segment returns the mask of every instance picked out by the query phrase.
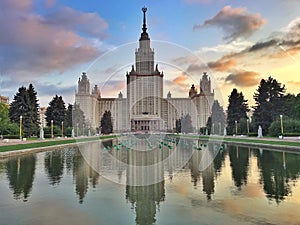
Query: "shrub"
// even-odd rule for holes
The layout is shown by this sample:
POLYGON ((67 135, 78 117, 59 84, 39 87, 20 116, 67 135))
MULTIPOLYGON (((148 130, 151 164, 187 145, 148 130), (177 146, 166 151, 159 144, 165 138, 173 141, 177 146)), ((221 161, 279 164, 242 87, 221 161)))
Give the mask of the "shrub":
MULTIPOLYGON (((284 131, 283 135, 286 136, 288 134, 292 136, 297 136, 297 133, 300 133, 300 121, 298 120, 288 119, 283 121, 283 131, 284 131)), ((276 120, 270 125, 269 130, 269 135, 272 136, 277 136, 281 135, 281 125, 280 120, 276 120)))

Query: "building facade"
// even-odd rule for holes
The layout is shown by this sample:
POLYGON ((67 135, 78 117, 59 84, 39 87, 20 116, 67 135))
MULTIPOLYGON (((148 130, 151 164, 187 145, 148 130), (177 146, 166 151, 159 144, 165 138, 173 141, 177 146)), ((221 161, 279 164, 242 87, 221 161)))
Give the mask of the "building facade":
POLYGON ((3 103, 9 105, 9 98, 5 96, 1 96, 0 94, 0 103, 3 103))
POLYGON ((103 98, 97 85, 90 91, 90 82, 86 73, 82 73, 82 77, 78 80, 78 89, 75 95, 75 103, 78 104, 84 113, 88 125, 94 128, 99 127, 101 118, 106 110, 110 110, 112 114, 113 124, 113 128, 115 132, 124 131, 174 131, 176 120, 187 114, 191 116, 193 128, 197 130, 201 127, 205 127, 208 117, 210 116, 212 104, 214 99, 214 94, 211 90, 211 80, 205 72, 200 81, 200 91, 198 92, 193 84, 186 98, 172 98, 170 91, 164 99, 163 92, 163 80, 164 76, 163 72, 159 71, 157 63, 155 66, 154 57, 155 53, 151 46, 149 35, 147 32, 146 19, 146 13, 147 9, 143 7, 143 25, 138 47, 135 53, 135 65, 132 66, 131 71, 126 73, 126 87, 127 95, 125 99, 120 91, 118 98, 103 98))

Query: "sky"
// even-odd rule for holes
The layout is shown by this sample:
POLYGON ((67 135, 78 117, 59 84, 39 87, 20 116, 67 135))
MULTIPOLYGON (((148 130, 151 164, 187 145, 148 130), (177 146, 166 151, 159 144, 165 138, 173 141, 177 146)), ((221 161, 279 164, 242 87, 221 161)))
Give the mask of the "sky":
POLYGON ((144 0, 118 1, 88 0, 84 1, 74 0, 0 0, 0 95, 9 96, 10 102, 20 86, 27 86, 32 82, 36 90, 41 106, 47 106, 55 94, 62 95, 66 103, 73 103, 78 80, 82 72, 87 72, 92 86, 97 84, 101 89, 101 97, 116 97, 121 90, 125 95, 126 71, 130 71, 134 61, 135 48, 137 48, 142 26, 142 7, 147 6, 147 26, 151 41, 151 45, 155 50, 155 59, 159 69, 164 72, 164 96, 170 91, 173 97, 187 97, 189 88, 194 83, 199 91, 199 82, 203 72, 207 72, 212 80, 216 96, 226 109, 229 95, 233 88, 242 91, 250 106, 254 104, 253 97, 261 79, 265 79, 271 76, 286 86, 287 93, 300 94, 300 0, 263 0, 259 1, 241 0, 144 0))

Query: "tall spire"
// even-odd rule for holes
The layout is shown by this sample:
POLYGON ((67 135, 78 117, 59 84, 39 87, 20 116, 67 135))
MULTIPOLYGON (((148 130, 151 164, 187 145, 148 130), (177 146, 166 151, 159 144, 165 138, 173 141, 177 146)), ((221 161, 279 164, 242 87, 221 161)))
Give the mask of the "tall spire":
POLYGON ((143 40, 149 40, 149 36, 147 32, 146 20, 146 16, 147 8, 145 7, 142 8, 143 14, 143 29, 142 27, 143 33, 142 31, 140 41, 143 40))

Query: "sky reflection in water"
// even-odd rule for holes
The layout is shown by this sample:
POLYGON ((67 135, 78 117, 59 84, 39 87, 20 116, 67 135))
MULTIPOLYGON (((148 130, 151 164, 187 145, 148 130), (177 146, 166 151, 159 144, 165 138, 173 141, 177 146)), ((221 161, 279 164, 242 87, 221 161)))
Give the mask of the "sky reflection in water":
MULTIPOLYGON (((7 224, 150 224, 264 224, 283 224, 300 223, 300 190, 299 186, 300 164, 300 154, 249 148, 227 145, 223 146, 221 150, 217 149, 211 144, 199 151, 193 150, 193 146, 202 144, 195 141, 188 141, 188 146, 176 141, 175 145, 183 151, 193 151, 192 156, 182 169, 172 170, 167 161, 161 166, 155 168, 152 175, 165 178, 156 183, 145 186, 134 186, 118 184, 109 180, 107 176, 101 176, 97 171, 102 172, 103 167, 112 164, 96 159, 108 153, 123 162, 135 165, 139 164, 143 153, 112 147, 118 144, 118 140, 106 141, 104 145, 112 148, 104 149, 98 142, 85 147, 85 151, 72 148, 29 155, 0 161, 0 223, 7 224), (199 164, 205 152, 209 155, 216 156, 213 162, 204 171, 199 171, 199 164)), ((145 170, 142 175, 137 169, 131 169, 123 165, 113 167, 118 169, 114 179, 127 182, 135 177, 147 176, 145 170)), ((167 159, 174 149, 164 147, 155 149, 155 157, 162 157, 158 160, 167 159)))

